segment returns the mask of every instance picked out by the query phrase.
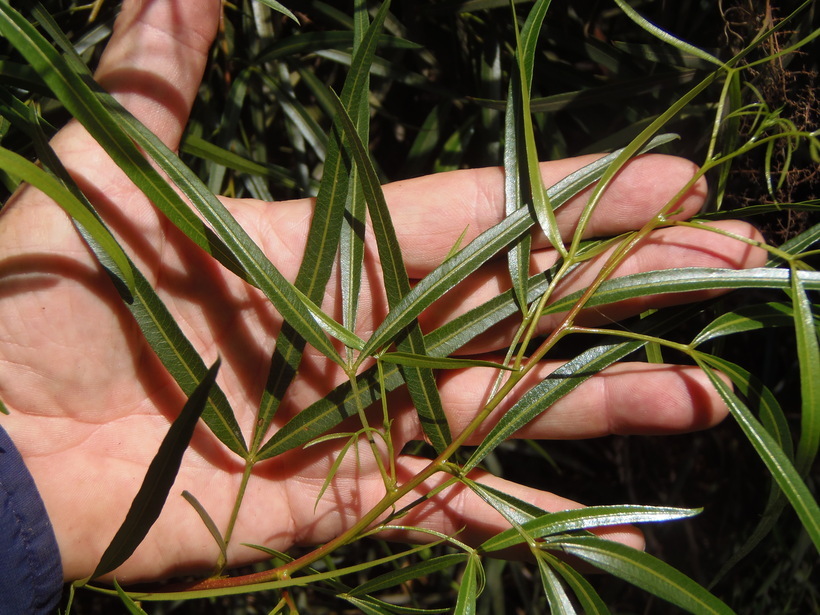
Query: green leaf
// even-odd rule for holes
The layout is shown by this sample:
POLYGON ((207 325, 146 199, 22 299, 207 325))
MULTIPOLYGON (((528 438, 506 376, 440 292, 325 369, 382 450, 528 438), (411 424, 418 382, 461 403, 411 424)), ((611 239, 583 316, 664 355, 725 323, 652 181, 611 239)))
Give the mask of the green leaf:
MULTIPOLYGON (((141 272, 128 260, 134 277, 133 293, 123 285, 117 264, 109 255, 83 227, 77 226, 78 230, 97 258, 109 274, 124 303, 136 321, 146 340, 169 373, 178 384, 185 395, 190 396, 207 373, 207 366, 177 324, 164 304, 141 272)), ((211 390, 202 418, 217 437, 234 452, 243 457, 248 453, 245 441, 229 403, 220 387, 215 383, 211 390)), ((36 150, 42 162, 83 205, 89 212, 98 217, 93 207, 84 196, 47 142, 46 136, 39 127, 30 133, 36 150)))
POLYGON ((550 607, 550 613, 553 615, 576 615, 576 611, 571 600, 562 584, 547 562, 547 558, 542 554, 536 553, 536 559, 542 584, 550 607))
MULTIPOLYGON (((526 232, 534 223, 527 210, 519 209, 498 224, 482 233, 455 255, 448 259, 419 282, 386 317, 368 341, 362 353, 367 356, 375 355, 377 349, 386 345, 424 310, 448 290, 464 279, 499 251, 526 232)), ((623 149, 599 159, 571 174, 551 187, 548 192, 553 207, 557 209, 573 196, 606 174, 608 166, 623 156, 623 149)), ((663 135, 649 142, 642 151, 647 151, 671 140, 675 136, 663 135)))
POLYGON ((160 514, 180 467, 183 455, 188 446, 196 425, 205 406, 210 389, 214 384, 220 363, 219 358, 211 367, 205 377, 187 401, 179 415, 171 425, 148 469, 142 483, 122 524, 104 553, 91 578, 95 578, 112 571, 124 563, 142 541, 160 514))
POLYGON ((817 550, 820 551, 820 508, 796 469, 778 444, 725 382, 716 375, 709 366, 720 369, 720 362, 715 362, 712 356, 697 352, 692 356, 704 371, 730 410, 732 414, 779 486, 792 505, 817 550))
POLYGON ((544 546, 551 550, 558 550, 578 557, 613 575, 623 579, 687 611, 700 615, 711 614, 728 615, 734 613, 727 605, 687 576, 653 556, 618 543, 591 536, 562 538, 544 546))
MULTIPOLYGON (((275 433, 258 454, 257 459, 263 460, 299 446, 319 436, 346 418, 355 414, 358 408, 367 407, 378 400, 382 384, 377 377, 375 368, 370 368, 358 376, 354 395, 352 386, 349 382, 338 386, 326 397, 316 402, 299 413, 275 433)), ((509 292, 500 299, 494 299, 447 324, 427 336, 427 354, 431 356, 447 356, 496 323, 516 312, 516 305, 509 292)), ((565 202, 579 191, 589 186, 619 153, 615 152, 596 161, 571 174, 553 186, 553 202, 557 204, 565 202)), ((405 383, 397 368, 387 367, 385 371, 384 390, 391 391, 405 383)), ((530 290, 530 297, 534 298, 542 293, 546 283, 542 275, 531 278, 538 283, 530 290)), ((651 148, 667 142, 676 137, 665 135, 653 140, 647 147, 651 148)), ((522 214, 521 227, 522 233, 532 225, 532 220, 522 214)), ((497 234, 499 228, 509 224, 509 217, 494 228, 497 234)), ((463 254, 463 250, 442 265, 439 269, 463 254)), ((478 250, 480 242, 478 238, 469 244, 478 250)), ((485 232, 483 242, 497 238, 492 233, 487 237, 485 232)), ((429 276, 416 286, 424 285, 429 276)), ((372 344, 372 336, 366 346, 372 344)))
MULTIPOLYGON (((345 141, 356 163, 357 175, 361 183, 374 231, 382 270, 383 281, 389 305, 393 308, 412 291, 398 241, 383 192, 364 145, 359 138, 355 127, 340 100, 335 99, 337 114, 345 133, 345 141)), ((432 371, 426 367, 402 366, 402 373, 425 433, 438 453, 442 452, 452 440, 447 420, 432 371)), ((398 351, 419 355, 427 355, 422 332, 417 322, 409 322, 402 338, 396 340, 398 351)))
POLYGON ((657 38, 679 50, 681 52, 688 55, 693 56, 713 65, 723 67, 725 64, 715 57, 701 49, 676 38, 668 32, 651 23, 639 14, 623 0, 615 0, 616 4, 621 8, 628 17, 641 27, 657 38))
POLYGON ((15 153, 0 146, 0 168, 31 184, 55 201, 62 209, 81 225, 115 263, 130 292, 134 290, 134 274, 129 260, 111 233, 77 198, 56 179, 34 164, 15 153))
MULTIPOLYGON (((340 129, 334 126, 326 155, 323 174, 307 239, 304 258, 294 285, 314 303, 320 303, 338 250, 348 192, 350 169, 343 156, 340 129)), ((305 341, 287 324, 279 335, 273 354, 267 384, 261 401, 258 422, 251 448, 255 451, 261 447, 268 448, 262 442, 280 404, 299 367, 305 341)), ((369 81, 368 68, 373 58, 377 40, 390 2, 385 2, 358 47, 342 92, 343 104, 353 110, 358 120, 365 121, 367 116, 361 102, 366 99, 369 81)))
MULTIPOLYGON (((788 289, 790 285, 790 275, 787 270, 762 267, 742 270, 709 268, 699 268, 669 269, 635 274, 606 280, 585 306, 596 307, 634 298, 656 294, 722 289, 761 288, 788 289)), ((542 315, 563 312, 571 308, 585 291, 581 290, 564 297, 546 307, 542 315)), ((805 288, 813 290, 820 289, 820 272, 808 271, 799 271, 797 275, 805 288)))
POLYGON ((589 582, 585 578, 566 563, 557 558, 551 558, 551 565, 562 577, 571 590, 573 591, 580 605, 583 609, 585 615, 611 615, 607 606, 589 582))
POLYGON ((398 365, 412 366, 433 369, 458 369, 474 367, 484 367, 505 370, 511 370, 512 368, 494 362, 472 359, 467 359, 444 357, 437 357, 401 352, 391 352, 383 354, 379 358, 381 361, 398 365))
MULTIPOLYGON (((516 69, 512 72, 505 116, 504 140, 505 194, 505 205, 507 216, 522 208, 531 209, 550 242, 562 255, 566 253, 559 233, 550 201, 541 179, 530 105, 530 94, 536 45, 543 21, 550 4, 550 0, 539 0, 532 9, 520 35, 515 23, 515 33, 517 42, 516 55, 516 69)), ((527 233, 511 245, 508 255, 508 265, 513 283, 513 288, 521 310, 525 310, 526 283, 529 272, 531 238, 527 233)))
POLYGON ((293 13, 283 5, 276 0, 255 0, 258 2, 265 5, 278 12, 286 16, 298 24, 300 23, 299 21, 293 13))
POLYGON ((127 610, 132 615, 147 615, 147 614, 122 588, 115 578, 114 580, 114 586, 118 596, 127 610))
POLYGON ((801 432, 796 457, 796 466, 801 473, 807 472, 811 467, 817 455, 820 444, 820 348, 815 320, 806 290, 798 269, 792 265, 791 272, 791 293, 793 301, 795 334, 797 339, 797 355, 799 362, 801 394, 801 432))
POLYGON ((134 118, 110 95, 93 90, 86 81, 88 74, 77 58, 69 65, 23 17, 6 5, 0 3, 0 30, 26 58, 70 112, 90 133, 127 175, 174 224, 198 245, 216 258, 224 265, 256 286, 273 302, 280 314, 320 351, 341 364, 341 359, 333 346, 292 291, 292 286, 272 264, 221 203, 175 155, 154 135, 134 118), (191 210, 177 192, 143 156, 140 147, 144 149, 189 199, 218 233, 216 237, 191 210))
MULTIPOLYGON (((559 399, 605 368, 643 346, 642 341, 631 341, 620 343, 599 345, 583 352, 557 369, 549 376, 525 393, 504 415, 485 437, 462 467, 463 472, 467 472, 475 467, 497 446, 514 435, 519 430, 543 412, 559 399)), ((646 333, 661 331, 670 326, 678 326, 686 309, 667 311, 656 314, 656 318, 648 318, 640 322, 634 329, 646 333)))
POLYGON ((463 476, 460 480, 503 516, 512 526, 518 527, 529 521, 547 514, 544 510, 520 499, 484 484, 473 481, 463 476))
POLYGON ((596 506, 580 509, 547 513, 535 519, 525 522, 518 528, 510 528, 479 545, 479 551, 488 552, 506 549, 526 541, 534 541, 550 535, 591 528, 645 522, 661 522, 691 517, 701 513, 700 509, 689 509, 632 505, 622 505, 618 506, 596 506))
MULTIPOLYGON (((723 336, 774 327, 790 326, 794 325, 794 317, 791 305, 780 302, 770 302, 770 303, 739 307, 733 311, 722 314, 701 330, 691 343, 694 348, 706 342, 723 336)), ((814 327, 820 326, 820 316, 814 316, 814 327)))
POLYGON ((459 586, 456 605, 453 611, 454 615, 475 615, 476 611, 476 601, 478 596, 481 592, 480 582, 481 570, 481 564, 479 558, 472 553, 468 558, 459 586))
POLYGON ((748 406, 760 416, 760 421, 789 459, 793 460, 794 453, 792 439, 788 421, 779 403, 771 390, 758 379, 745 369, 723 358, 715 356, 710 356, 709 361, 712 366, 716 367, 724 374, 729 377, 736 389, 746 398, 748 406))
POLYGON ((243 173, 266 177, 277 182, 284 187, 291 188, 297 185, 286 168, 270 164, 261 164, 248 159, 226 149, 222 148, 207 141, 200 136, 188 133, 184 138, 180 147, 181 151, 187 154, 205 159, 243 173))
POLYGON ((222 561, 227 561, 227 545, 221 533, 213 519, 204 507, 193 494, 186 490, 182 491, 182 497, 192 506, 199 516, 219 547, 222 561))
POLYGON ((402 567, 375 577, 358 586, 348 593, 352 596, 361 596, 399 585, 411 580, 431 575, 439 571, 448 569, 459 564, 469 557, 464 553, 457 553, 435 557, 402 567))

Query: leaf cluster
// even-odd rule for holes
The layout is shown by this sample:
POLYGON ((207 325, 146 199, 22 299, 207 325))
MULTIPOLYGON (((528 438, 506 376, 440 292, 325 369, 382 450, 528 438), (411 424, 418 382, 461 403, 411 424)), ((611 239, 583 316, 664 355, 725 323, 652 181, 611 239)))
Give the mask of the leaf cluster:
MULTIPOLYGON (((820 515, 811 474, 820 444, 820 356, 816 297, 818 224, 770 250, 768 266, 743 272, 685 267, 610 280, 611 271, 654 229, 671 224, 702 226, 702 220, 722 216, 735 163, 761 151, 770 196, 800 159, 820 160, 817 128, 796 125, 765 102, 758 88, 747 80, 751 68, 790 57, 819 37, 805 16, 815 9, 811 1, 766 25, 730 53, 680 34, 702 31, 696 12, 681 10, 659 26, 622 0, 593 20, 593 7, 483 0, 434 2, 422 9, 403 3, 352 1, 352 15, 317 0, 226 4, 226 19, 179 158, 91 81, 87 64, 109 33, 105 8, 88 27, 77 21, 78 6, 38 6, 24 14, 0 2, 0 29, 5 39, 0 74, 0 178, 10 192, 23 180, 42 188, 72 216, 159 358, 191 399, 163 443, 129 514, 94 576, 113 570, 131 553, 158 515, 198 416, 245 465, 245 481, 260 461, 334 437, 349 438, 334 469, 362 436, 374 450, 386 443, 390 460, 380 466, 387 496, 339 539, 301 555, 268 552, 268 568, 182 592, 115 592, 131 612, 144 612, 140 603, 264 592, 271 613, 308 611, 300 601, 331 596, 365 613, 504 612, 490 597, 507 583, 541 585, 537 597, 519 589, 530 609, 559 613, 609 613, 609 599, 560 555, 569 554, 690 613, 731 613, 738 596, 723 596, 653 556, 598 539, 588 530, 623 523, 665 522, 697 514, 680 506, 600 505, 580 511, 549 513, 470 479, 469 470, 482 466, 502 475, 509 437, 589 377, 625 357, 681 357, 703 368, 729 407, 753 459, 762 462, 769 485, 760 523, 723 554, 717 582, 776 530, 786 509, 797 514, 809 554, 820 550, 820 515), (209 369, 48 146, 48 137, 67 114, 78 119, 133 181, 186 236, 229 270, 261 290, 287 322, 272 352, 270 372, 253 433, 247 442, 215 378, 217 365, 209 369), (442 265, 411 287, 380 184, 385 180, 472 164, 503 164, 508 217, 465 246, 457 245, 442 265), (694 222, 669 222, 669 207, 635 234, 581 242, 581 233, 610 181, 630 158, 648 150, 678 147, 664 131, 697 125, 700 137, 685 139, 681 149, 696 159, 716 187, 710 211, 694 222), (467 486, 506 518, 511 528, 473 548, 453 536, 434 535, 435 547, 386 548, 378 557, 358 540, 401 523, 398 499, 437 472, 467 486), (484 365, 450 356, 475 336, 510 316, 521 324, 491 397, 464 433, 454 437, 448 430, 433 370, 484 365), (271 200, 292 195, 316 195, 316 209, 298 278, 290 284, 213 195, 218 193, 271 200), (513 289, 425 335, 417 324, 418 315, 487 261, 505 253, 513 289), (752 299, 709 303, 648 313, 628 326, 594 329, 575 323, 580 310, 653 294, 720 288, 738 289, 752 299), (350 379, 271 434, 269 429, 308 344, 341 366, 350 379), (389 426, 389 392, 406 386, 424 428, 430 465, 407 482, 397 481, 389 426), (796 342, 789 356, 796 373, 785 386, 743 366, 730 349, 758 331, 787 330, 796 342), (367 340, 356 336, 356 318, 365 248, 361 229, 369 223, 375 236, 390 312, 367 340), (579 340, 567 363, 520 398, 475 449, 462 445, 537 361, 567 344, 579 340), (541 184, 537 160, 606 149, 612 153, 552 186, 541 184), (555 301, 552 290, 579 264, 613 246, 613 255, 589 288, 555 301), (576 235, 566 245, 557 233, 554 211, 575 194, 593 186, 576 235), (562 257, 547 273, 528 276, 529 230, 537 225, 562 257), (337 256, 342 283, 342 319, 335 321, 318 307, 337 256), (396 601, 396 591, 433 579, 456 588, 439 600, 396 601), (530 549, 535 565, 499 564, 491 554, 515 545, 530 549), (535 322, 550 313, 566 313, 560 326, 546 340, 534 337, 535 322), (361 418, 361 430, 343 435, 332 431, 344 418, 361 418), (383 424, 374 428, 364 413, 373 405, 383 408, 383 424), (786 30, 792 34, 774 52, 764 44, 786 30), (624 110, 616 121, 599 109, 614 103, 624 110), (582 26, 603 28, 598 36, 582 36, 582 26), (777 389, 787 388, 791 407, 780 401, 777 389), (712 369, 723 371, 735 386, 731 389, 712 369), (171 179, 157 173, 142 151, 171 179), (42 169, 25 160, 36 155, 42 169)), ((240 489, 229 527, 218 528, 192 494, 186 495, 221 546, 220 573, 242 499, 240 489)), ((777 204, 777 209, 817 212, 817 200, 777 204)), ((549 458, 551 445, 531 444, 532 450, 549 458)), ((732 216, 766 214, 765 204, 732 216)), ((511 459, 527 458, 526 450, 515 446, 511 459)))

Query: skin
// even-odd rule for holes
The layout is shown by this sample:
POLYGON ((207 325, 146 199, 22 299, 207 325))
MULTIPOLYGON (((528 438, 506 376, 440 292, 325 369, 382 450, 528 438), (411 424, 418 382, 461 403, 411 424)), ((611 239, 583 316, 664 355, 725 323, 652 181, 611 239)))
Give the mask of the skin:
MULTIPOLYGON (((0 213, 0 395, 12 413, 0 420, 25 459, 54 525, 67 581, 88 576, 120 524, 163 435, 186 399, 159 363, 65 214, 40 192, 23 187, 0 213)), ((257 291, 221 268, 174 229, 133 186, 78 124, 70 123, 53 139, 53 146, 206 361, 224 359, 218 380, 248 437, 282 319, 257 291)), ((95 76, 171 148, 177 147, 220 19, 220 1, 128 0, 95 76)), ((329 442, 257 465, 228 551, 231 565, 258 559, 257 553, 239 543, 255 543, 281 550, 330 540, 351 525, 384 494, 373 459, 363 450, 358 467, 350 455, 314 511, 315 499, 340 444, 329 442)), ((566 397, 518 434, 530 438, 586 438, 611 434, 677 433, 711 426, 726 416, 726 409, 697 368, 625 363, 613 366, 566 397)), ((189 489, 224 529, 241 477, 242 463, 200 425, 161 516, 137 551, 115 574, 124 583, 211 568, 219 555, 216 545, 180 492, 189 489)), ((390 184, 385 189, 411 277, 419 278, 440 263, 465 227, 470 240, 503 216, 503 174, 499 168, 453 172, 390 184)), ((630 162, 607 192, 589 227, 590 236, 605 236, 640 227, 695 173, 691 162, 652 154, 630 162)), ((706 231, 672 228, 657 231, 619 268, 618 275, 685 264, 738 268, 762 265, 763 251, 706 231)), ((223 199, 229 209, 288 279, 295 279, 312 210, 310 199, 271 204, 248 200, 223 199)), ((455 487, 416 509, 403 523, 423 526, 477 541, 505 528, 504 519, 466 490, 455 487)), ((467 369, 440 376, 443 401, 453 432, 458 433, 481 407, 492 376, 487 369, 467 369)), ((494 262, 435 305, 422 318, 424 328, 435 327, 509 286, 502 262, 494 262)), ((301 370, 278 415, 273 429, 346 378, 339 369, 308 348, 301 370)), ((383 317, 386 303, 369 249, 358 334, 366 337, 383 317)), ((607 321, 657 306, 705 298, 703 293, 646 298, 584 316, 586 322, 607 321)), ((550 511, 580 506, 559 496, 477 473, 484 481, 550 511)), ((422 434, 407 398, 400 393, 390 399, 396 450, 422 434)), ((465 349, 472 354, 490 357, 510 339, 511 327, 498 326, 465 349)), ((543 163, 541 171, 548 186, 592 159, 582 158, 543 163)), ((581 194, 557 214, 564 237, 569 237, 586 195, 581 194)), ((680 200, 681 217, 691 216, 702 204, 706 190, 701 181, 680 200)), ((640 548, 643 539, 636 528, 620 527, 603 530, 602 535, 640 548)), ((594 277, 599 258, 560 288, 560 295, 584 286, 594 277)), ((421 470, 425 460, 398 456, 400 481, 421 470)), ((536 237, 532 267, 548 266, 556 256, 536 237)), ((744 222, 720 222, 721 226, 746 237, 760 239, 756 231, 744 222)), ((559 364, 545 361, 526 378, 525 387, 548 375, 559 364)), ((324 307, 335 316, 337 275, 332 276, 324 307)), ((558 321, 545 319, 540 329, 547 332, 558 321)))

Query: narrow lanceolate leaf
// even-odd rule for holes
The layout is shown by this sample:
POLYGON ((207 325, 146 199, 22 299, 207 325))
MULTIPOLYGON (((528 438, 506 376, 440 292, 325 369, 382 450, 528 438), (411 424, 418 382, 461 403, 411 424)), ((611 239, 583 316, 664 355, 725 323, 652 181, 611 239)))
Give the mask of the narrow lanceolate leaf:
MULTIPOLYGON (((776 327, 793 326, 795 321, 792 305, 781 302, 772 302, 768 303, 741 307, 733 311, 720 315, 702 330, 693 340, 691 344, 695 347, 709 341, 723 336, 761 329, 776 327)), ((814 328, 820 328, 820 314, 814 314, 814 328)))
POLYGON ((353 596, 362 596, 396 586, 411 580, 427 576, 442 570, 446 570, 458 565, 468 557, 465 553, 455 553, 436 557, 418 562, 383 574, 375 577, 358 586, 348 593, 353 596))
MULTIPOLYGON (((304 257, 294 285, 313 302, 320 303, 339 247, 349 183, 350 169, 343 156, 340 129, 334 125, 328 145, 322 178, 307 239, 304 257)), ((267 384, 261 401, 257 427, 251 447, 255 451, 262 446, 263 439, 284 396, 298 369, 306 338, 286 324, 278 337, 272 358, 267 384)), ((359 44, 342 92, 343 105, 355 112, 358 121, 360 114, 364 114, 360 121, 366 121, 366 107, 360 102, 366 100, 369 81, 369 70, 389 2, 385 2, 359 44)))
POLYGON ((182 492, 182 496, 195 510, 213 538, 220 550, 222 560, 227 562, 227 545, 221 532, 210 515, 204 507, 193 494, 186 490, 182 492))
POLYGON ((446 357, 436 357, 428 355, 422 355, 400 352, 390 352, 380 356, 381 361, 398 365, 427 368, 432 369, 460 369, 472 367, 485 367, 494 369, 511 370, 512 368, 493 362, 473 359, 466 359, 446 357))
POLYGON ((479 558, 471 554, 468 559, 459 587, 456 604, 453 613, 456 615, 475 615, 476 611, 476 601, 480 592, 479 579, 481 564, 479 558))
POLYGON ((720 363, 715 361, 709 355, 697 353, 692 356, 704 371, 728 407, 730 411, 796 512, 817 550, 820 551, 820 507, 814 498, 794 466, 773 438, 725 382, 716 375, 710 367, 720 369, 720 363))
POLYGON ((593 587, 584 577, 570 566, 557 558, 553 558, 551 565, 562 577, 568 586, 574 593, 585 615, 611 615, 607 606, 593 587))
MULTIPOLYGON (((335 99, 337 114, 345 133, 345 141, 356 163, 357 175, 361 183, 371 220, 379 254, 384 285, 389 305, 392 309, 411 291, 411 287, 396 234, 382 190, 364 145, 359 138, 356 128, 339 99, 335 99)), ((401 369, 424 432, 437 452, 442 452, 451 441, 449 427, 433 373, 429 368, 407 365, 401 369)), ((423 335, 417 322, 410 322, 408 327, 396 341, 397 349, 402 352, 418 355, 427 355, 423 335)))
MULTIPOLYGON (((559 399, 569 393, 595 374, 643 346, 641 340, 620 343, 605 344, 589 349, 555 370, 552 374, 524 394, 519 401, 510 408, 482 441, 464 465, 462 470, 466 472, 476 467, 492 450, 542 413, 559 399)), ((657 314, 658 318, 647 318, 635 328, 649 335, 678 323, 685 310, 657 314)))
POLYGON ((690 578, 662 561, 648 554, 614 542, 591 536, 564 538, 549 543, 545 547, 574 555, 613 575, 625 580, 685 610, 698 615, 714 614, 719 615, 728 615, 734 613, 727 605, 690 578))
MULTIPOLYGON (((125 287, 117 264, 110 256, 83 227, 77 226, 78 230, 101 264, 111 276, 115 288, 140 328, 146 340, 165 368, 178 384, 185 395, 190 396, 207 373, 207 367, 198 353, 179 327, 167 308, 142 273, 127 259, 133 275, 134 283, 131 292, 125 287)), ((202 418, 215 435, 232 451, 243 457, 247 452, 247 447, 231 407, 219 385, 213 384, 202 418)), ((92 215, 97 216, 92 206, 76 185, 48 143, 46 136, 39 127, 30 134, 37 153, 44 167, 49 169, 68 191, 72 193, 92 215)))
POLYGON ((255 0, 286 16, 291 19, 299 25, 299 21, 293 13, 282 4, 276 0, 255 0))
MULTIPOLYGON (((516 57, 517 63, 511 75, 508 97, 505 113, 504 167, 505 171, 505 210, 508 215, 521 208, 531 209, 549 240, 559 251, 563 249, 549 198, 544 188, 540 173, 530 107, 530 96, 536 45, 545 14, 550 4, 549 0, 539 0, 532 9, 520 35, 516 29, 517 44, 516 57)), ((529 273, 531 237, 526 234, 511 245, 508 255, 508 262, 515 295, 521 309, 525 310, 526 283, 529 273)))
POLYGON ((772 391, 747 370, 721 357, 710 355, 708 360, 712 366, 717 368, 731 380, 734 386, 745 398, 750 409, 759 416, 760 421, 777 444, 789 459, 793 461, 794 455, 792 437, 788 421, 783 410, 772 391))
MULTIPOLYGON (((471 274, 490 258, 530 229, 534 222, 528 211, 521 209, 508 216, 498 224, 482 233, 455 255, 448 259, 419 282, 386 317, 371 337, 362 353, 366 356, 371 356, 395 338, 401 330, 418 317, 420 313, 451 288, 471 274)), ((610 165, 623 157, 624 150, 618 150, 578 170, 552 186, 548 192, 554 208, 560 207, 573 196, 607 174, 610 165)), ((675 138, 674 135, 660 135, 640 149, 641 154, 675 138)))
MULTIPOLYGON (((632 298, 654 294, 723 289, 754 288, 765 288, 788 289, 792 281, 789 270, 763 267, 743 270, 708 268, 669 269, 630 275, 606 280, 585 306, 590 307, 605 305, 632 298)), ((583 294, 583 289, 566 296, 546 307, 542 315, 563 312, 571 308, 583 294)), ((796 275, 805 289, 815 290, 820 289, 820 272, 812 271, 798 271, 796 275)))
POLYGON ((147 615, 147 613, 126 593, 114 578, 114 586, 118 596, 127 610, 131 615, 147 615))
POLYGON ((616 4, 623 10, 625 14, 637 24, 655 37, 676 48, 682 52, 691 55, 711 64, 720 67, 726 66, 722 61, 701 49, 676 38, 668 32, 653 24, 643 17, 628 4, 623 0, 615 0, 616 4))
MULTIPOLYGON (((356 394, 350 382, 339 385, 326 397, 316 402, 295 416, 274 434, 257 456, 259 460, 266 459, 306 443, 332 428, 346 418, 355 414, 360 407, 367 407, 379 399, 381 385, 374 366, 357 377, 356 394)), ((490 327, 516 312, 516 304, 508 292, 501 301, 494 300, 465 314, 427 336, 427 355, 439 357, 447 356, 490 327)), ((550 189, 553 203, 558 206, 593 183, 619 153, 615 152, 580 169, 557 183, 550 189)), ((482 242, 499 241, 499 248, 532 225, 533 221, 524 211, 512 217, 521 216, 519 228, 510 231, 508 219, 473 241, 463 250, 449 259, 439 269, 446 266, 468 249, 479 251, 483 249, 482 242), (507 236, 499 240, 497 234, 508 232, 507 236)), ((396 366, 385 366, 383 389, 390 392, 405 383, 396 366)), ((530 301, 542 293, 547 283, 542 274, 531 279, 530 301)), ((676 137, 664 134, 653 140, 647 147, 656 147, 676 137)), ((374 344, 371 337, 363 351, 366 357, 372 355, 380 344, 374 344)), ((393 327, 400 332, 402 320, 383 329, 387 340, 393 327)), ((439 274, 435 271, 416 286, 429 284, 439 274)), ((466 258, 464 266, 472 270, 479 266, 466 258)), ((442 288, 430 292, 445 292, 442 288)))
POLYGON ((0 29, 37 71, 68 110, 84 126, 124 172, 174 224, 201 248, 211 254, 228 268, 259 288, 273 303, 282 316, 320 351, 340 363, 341 359, 331 343, 292 291, 292 286, 272 264, 216 197, 202 183, 160 140, 134 118, 111 96, 91 89, 86 81, 87 69, 81 69, 77 62, 68 63, 22 16, 7 5, 0 3, 0 29), (216 237, 192 211, 176 191, 144 157, 140 148, 145 150, 197 208, 216 231, 216 237))
POLYGON ((543 588, 545 592, 550 609, 551 615, 576 615, 576 611, 570 598, 560 580, 547 562, 548 558, 541 554, 536 554, 536 559, 543 588))
POLYGON ((34 164, 15 153, 0 146, 0 168, 37 188, 52 199, 69 215, 81 225, 115 263, 129 290, 133 293, 134 283, 134 274, 129 260, 117 242, 108 230, 79 200, 56 179, 34 164))
POLYGON ((467 478, 462 477, 461 481, 466 485, 487 503, 500 513, 512 526, 520 526, 525 523, 548 513, 547 511, 504 492, 467 478))
POLYGON ((522 542, 536 540, 550 535, 597 527, 647 522, 661 522, 691 517, 700 513, 700 509, 690 509, 629 505, 618 506, 595 506, 582 509, 562 511, 547 514, 521 524, 520 528, 509 528, 480 545, 479 550, 489 552, 509 548, 522 542))
POLYGON ((805 285, 798 274, 799 270, 792 266, 791 271, 791 292, 793 303, 795 332, 797 339, 797 354, 800 368, 801 398, 801 431, 796 458, 796 467, 803 473, 808 471, 816 458, 820 441, 820 347, 811 304, 807 295, 805 285))
POLYGON ((526 168, 532 208, 544 233, 554 248, 563 256, 567 255, 555 218, 552 205, 541 179, 530 106, 530 94, 535 48, 543 20, 551 0, 538 0, 532 10, 525 26, 524 36, 520 36, 516 28, 518 71, 519 75, 516 86, 520 89, 520 122, 524 138, 524 165, 519 160, 519 169, 526 168))
MULTIPOLYGON (((522 132, 521 123, 521 89, 517 84, 521 77, 517 67, 512 74, 505 113, 504 156, 505 202, 505 214, 510 215, 517 210, 529 208, 529 197, 531 191, 526 166, 526 151, 519 138, 522 132)), ((526 297, 527 281, 529 274, 531 243, 531 234, 525 233, 509 247, 507 259, 514 293, 520 309, 525 312, 527 306, 526 297)))
POLYGON ((188 446, 197 422, 205 406, 210 389, 215 381, 220 362, 217 360, 185 404, 180 414, 171 425, 147 471, 142 484, 123 522, 90 578, 95 578, 112 571, 126 561, 146 535, 160 514, 180 467, 183 455, 188 446))
MULTIPOLYGON (((350 178, 340 241, 340 267, 342 306, 343 313, 342 324, 350 330, 355 330, 358 312, 358 303, 361 286, 365 249, 365 232, 367 220, 367 213, 365 197, 358 177, 359 169, 354 165, 350 173, 350 178)), ((350 116, 360 140, 364 143, 369 143, 369 99, 363 94, 348 107, 350 116)), ((354 10, 353 47, 354 57, 363 43, 370 24, 366 0, 356 0, 354 10)), ((362 74, 362 92, 369 90, 369 72, 365 70, 362 74)), ((338 131, 335 136, 342 137, 338 131)))

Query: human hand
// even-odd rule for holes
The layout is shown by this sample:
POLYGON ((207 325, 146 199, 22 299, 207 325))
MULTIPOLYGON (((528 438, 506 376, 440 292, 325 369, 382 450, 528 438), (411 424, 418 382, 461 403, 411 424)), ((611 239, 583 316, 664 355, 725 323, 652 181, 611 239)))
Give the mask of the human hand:
MULTIPOLYGON (((29 466, 54 524, 67 580, 89 576, 121 522, 158 445, 186 399, 150 349, 103 272, 62 211, 39 192, 27 187, 13 197, 0 216, 0 395, 12 413, 1 420, 29 466)), ((71 123, 56 136, 52 145, 206 360, 223 359, 219 380, 247 434, 252 427, 281 319, 262 295, 214 262, 166 221, 79 126, 71 123)), ((97 79, 172 149, 178 145, 218 23, 221 2, 128 1, 98 69, 97 79)), ((383 496, 383 485, 375 463, 363 454, 358 465, 349 456, 314 510, 315 500, 340 445, 329 442, 259 463, 250 482, 228 554, 232 565, 259 558, 257 552, 240 544, 253 543, 284 551, 296 543, 323 543, 347 529, 383 496)), ((699 369, 626 363, 612 367, 560 401, 519 435, 531 438, 582 438, 614 433, 667 433, 707 427, 725 416, 725 409, 699 369)), ((245 465, 203 428, 196 433, 163 512, 141 546, 115 574, 122 583, 212 567, 219 553, 215 543, 193 509, 175 493, 192 491, 220 527, 226 525, 245 465)), ((503 217, 503 174, 498 168, 430 176, 385 186, 409 273, 417 280, 437 266, 466 227, 470 240, 503 217)), ((606 193, 587 232, 603 237, 640 227, 695 173, 691 163, 663 156, 646 156, 629 163, 606 193)), ((763 264, 763 252, 713 233, 671 227, 657 231, 618 270, 617 275, 659 269, 680 261, 692 266, 748 267, 763 264)), ((227 207, 289 280, 296 278, 313 204, 308 199, 274 204, 223 199, 227 207)), ((402 521, 451 533, 464 527, 474 541, 506 528, 504 520, 467 490, 455 486, 417 508, 402 521)), ((275 428, 347 378, 335 364, 309 349, 274 424, 275 428)), ((431 329, 508 287, 504 262, 491 263, 435 305, 421 321, 431 329)), ((492 376, 485 370, 471 369, 442 375, 439 383, 452 431, 457 434, 481 406, 492 376)), ((378 275, 364 278, 358 334, 366 338, 384 317, 386 300, 378 275)), ((400 393, 390 400, 395 448, 422 435, 410 401, 400 393)), ((549 511, 578 506, 560 497, 485 475, 481 480, 549 511)), ((613 307, 597 317, 618 318, 658 306, 706 296, 702 293, 645 298, 613 307)), ((486 356, 506 346, 511 332, 499 326, 471 344, 470 353, 486 356)), ((591 160, 585 157, 542 164, 543 178, 548 186, 591 160)), ((557 213, 564 237, 569 237, 585 200, 581 193, 557 213)), ((692 215, 702 204, 705 188, 700 182, 679 203, 683 216, 692 215)), ((536 240, 532 264, 542 270, 556 260, 555 252, 536 240)), ((640 533, 629 527, 601 531, 601 535, 640 546, 640 533)), ((399 479, 416 474, 426 461, 402 455, 397 460, 399 479)), ((600 258, 559 291, 565 294, 590 282, 600 258)), ((558 364, 548 361, 529 374, 523 388, 548 375, 558 364)), ((740 236, 757 237, 753 229, 742 222, 721 222, 740 236)), ((332 276, 324 307, 332 312, 338 288, 332 276)), ((557 323, 544 320, 542 332, 557 323)))

